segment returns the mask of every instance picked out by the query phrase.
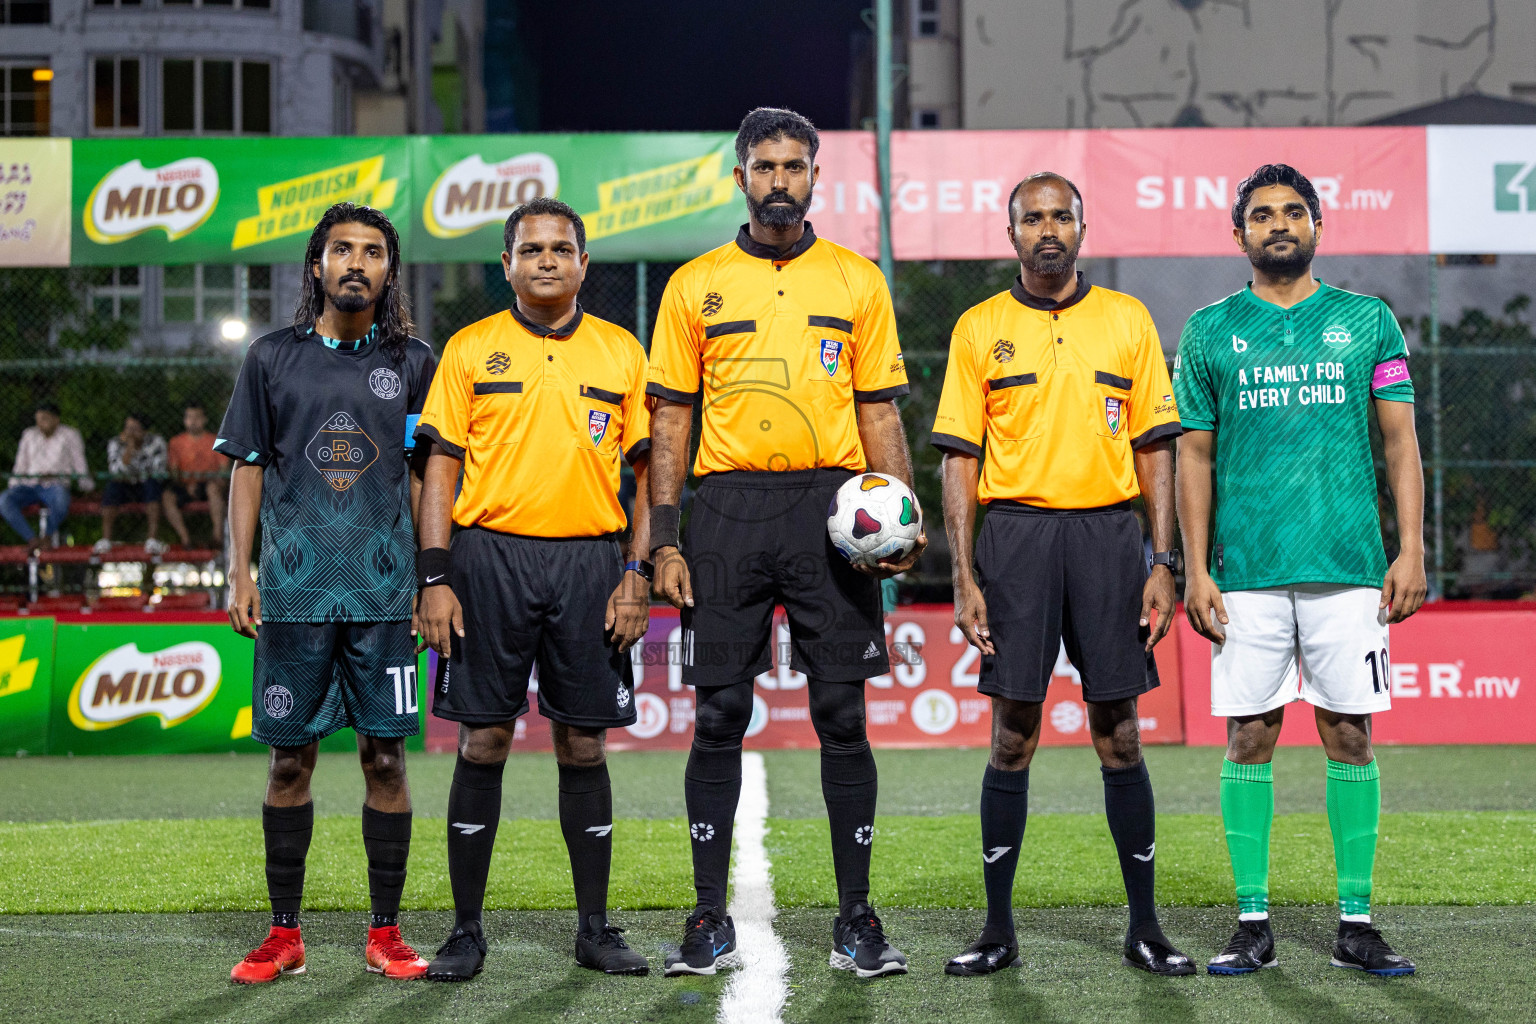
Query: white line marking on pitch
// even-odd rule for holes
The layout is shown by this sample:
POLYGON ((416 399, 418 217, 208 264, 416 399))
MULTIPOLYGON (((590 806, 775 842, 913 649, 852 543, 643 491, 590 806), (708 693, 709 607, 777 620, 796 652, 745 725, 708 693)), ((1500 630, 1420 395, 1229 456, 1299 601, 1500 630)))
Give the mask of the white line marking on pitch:
POLYGON ((742 963, 731 975, 720 1003, 717 1020, 725 1024, 779 1024, 788 993, 787 978, 789 963, 786 949, 772 928, 777 912, 772 889, 771 865, 764 846, 768 800, 764 762, 761 753, 747 751, 742 758, 742 788, 734 825, 736 848, 734 878, 734 897, 728 910, 734 921, 742 963))

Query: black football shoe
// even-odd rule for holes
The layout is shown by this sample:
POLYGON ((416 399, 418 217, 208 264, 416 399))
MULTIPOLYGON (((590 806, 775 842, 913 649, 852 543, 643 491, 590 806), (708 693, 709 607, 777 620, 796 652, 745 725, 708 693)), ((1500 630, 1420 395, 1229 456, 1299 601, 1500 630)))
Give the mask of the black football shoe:
POLYGON ((449 982, 468 981, 481 972, 488 947, 479 921, 469 921, 456 927, 438 951, 426 971, 425 977, 430 981, 449 982))
POLYGON ((714 975, 719 968, 740 966, 740 957, 736 944, 736 937, 733 920, 719 908, 712 907, 696 911, 687 920, 684 939, 680 947, 666 956, 664 970, 665 976, 676 976, 684 974, 714 975))
POLYGON ((1361 971, 1384 977, 1412 975, 1416 970, 1415 964, 1409 959, 1394 952, 1371 924, 1341 921, 1331 960, 1332 966, 1361 971))
POLYGON ((1241 921, 1238 929, 1220 953, 1208 962, 1208 973, 1215 975, 1241 975, 1277 965, 1274 938, 1269 918, 1241 921))
POLYGON ((575 953, 577 965, 612 975, 647 975, 649 970, 647 958, 630 947, 622 936, 622 929, 608 923, 604 914, 592 914, 577 935, 575 953))
POLYGON ((1124 949, 1123 964, 1160 976, 1184 976, 1195 974, 1195 965, 1189 957, 1172 947, 1159 930, 1141 933, 1137 938, 1127 938, 1124 949))
POLYGON ((903 974, 908 972, 907 958, 886 939, 880 919, 868 905, 860 903, 852 906, 847 917, 840 916, 834 920, 832 948, 829 959, 829 966, 842 970, 852 970, 859 978, 871 978, 887 974, 903 974))
POLYGON ((997 940, 984 931, 982 936, 965 949, 962 953, 950 959, 945 966, 945 974, 957 976, 978 976, 990 974, 1006 968, 1017 967, 1021 965, 1016 938, 1009 936, 1005 939, 997 940))

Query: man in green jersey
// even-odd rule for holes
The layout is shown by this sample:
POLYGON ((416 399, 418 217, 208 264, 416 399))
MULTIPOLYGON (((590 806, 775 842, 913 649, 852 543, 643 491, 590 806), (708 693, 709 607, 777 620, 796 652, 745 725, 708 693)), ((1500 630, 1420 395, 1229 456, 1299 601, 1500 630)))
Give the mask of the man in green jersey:
POLYGON ((1186 613, 1196 631, 1212 641, 1212 713, 1227 717, 1229 742, 1221 774, 1220 797, 1239 904, 1240 929, 1207 968, 1211 974, 1245 974, 1276 963, 1268 910, 1268 847, 1273 808, 1271 762, 1286 704, 1300 699, 1312 704, 1327 759, 1326 803, 1334 842, 1341 919, 1332 964, 1384 976, 1412 974, 1414 963, 1394 953, 1370 923, 1370 900, 1380 803, 1380 779, 1370 742, 1372 713, 1389 709, 1388 626, 1417 612, 1426 595, 1422 532, 1423 482, 1403 335, 1383 300, 1334 288, 1312 278, 1311 263, 1323 230, 1317 194, 1309 180, 1287 164, 1262 166, 1239 186, 1232 212, 1234 239, 1254 267, 1251 285, 1190 317, 1180 341, 1172 380, 1184 433, 1178 445, 1179 513, 1187 559, 1186 613), (1373 405, 1383 438, 1387 480, 1396 503, 1401 552, 1389 569, 1383 551, 1367 413, 1373 405), (1215 537, 1209 535, 1215 450, 1215 537))

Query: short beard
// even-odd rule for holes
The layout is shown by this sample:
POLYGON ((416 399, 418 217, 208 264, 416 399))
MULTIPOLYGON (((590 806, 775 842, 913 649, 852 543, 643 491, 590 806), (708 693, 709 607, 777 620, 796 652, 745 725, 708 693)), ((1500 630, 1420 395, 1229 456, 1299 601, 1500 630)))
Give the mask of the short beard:
POLYGON ((1314 258, 1317 245, 1315 238, 1309 243, 1303 243, 1293 236, 1287 236, 1293 243, 1293 249, 1290 254, 1282 256, 1271 253, 1266 245, 1261 245, 1256 249, 1243 248, 1253 268, 1268 275, 1283 278, 1294 278, 1300 276, 1307 271, 1314 258))
POLYGON ((1069 249, 1065 249, 1060 255, 1045 255, 1033 250, 1029 254, 1020 256, 1022 262, 1031 273, 1044 277, 1055 277, 1062 276, 1075 264, 1081 244, 1080 240, 1069 249))
POLYGON ((803 201, 797 201, 789 193, 782 191, 768 193, 761 201, 755 201, 749 193, 746 198, 750 216, 763 227, 776 231, 790 230, 799 225, 804 220, 812 201, 812 192, 808 192, 803 201), (770 205, 769 201, 781 198, 789 200, 789 205, 770 205))
POLYGON ((334 293, 327 293, 327 298, 334 309, 345 314, 354 314, 362 312, 375 302, 366 292, 360 293, 352 292, 343 288, 334 293))

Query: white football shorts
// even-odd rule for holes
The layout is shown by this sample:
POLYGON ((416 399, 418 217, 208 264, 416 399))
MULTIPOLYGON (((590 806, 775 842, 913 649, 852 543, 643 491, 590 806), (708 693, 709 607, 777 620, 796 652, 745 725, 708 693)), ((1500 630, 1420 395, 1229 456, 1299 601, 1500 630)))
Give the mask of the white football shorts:
POLYGON ((1225 643, 1212 645, 1212 715, 1224 717, 1257 715, 1298 700, 1342 714, 1369 714, 1390 709, 1387 609, 1380 609, 1381 592, 1378 588, 1331 584, 1304 584, 1280 588, 1232 591, 1222 595, 1228 618, 1225 643))

